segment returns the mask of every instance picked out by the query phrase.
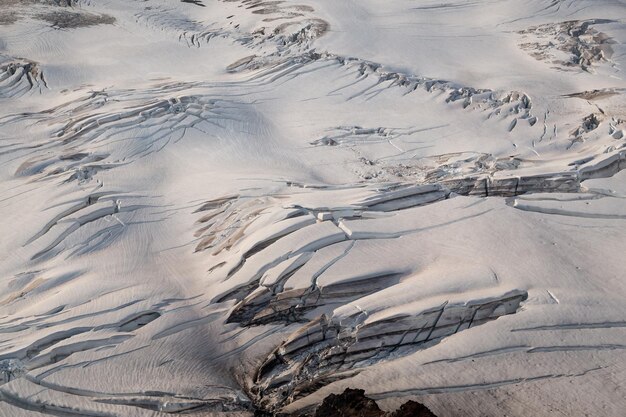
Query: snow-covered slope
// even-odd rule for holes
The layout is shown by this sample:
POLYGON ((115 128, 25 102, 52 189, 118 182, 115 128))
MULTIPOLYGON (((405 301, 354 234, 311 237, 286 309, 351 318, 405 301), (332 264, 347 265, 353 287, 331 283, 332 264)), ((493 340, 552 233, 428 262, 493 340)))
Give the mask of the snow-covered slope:
POLYGON ((296 0, 274 1, 248 0, 0 0, 0 416, 17 417, 45 414, 67 416, 253 415, 254 411, 308 414, 329 394, 360 387, 387 410, 413 399, 425 404, 439 416, 621 416, 626 406, 626 175, 626 80, 626 2, 619 0, 296 0))

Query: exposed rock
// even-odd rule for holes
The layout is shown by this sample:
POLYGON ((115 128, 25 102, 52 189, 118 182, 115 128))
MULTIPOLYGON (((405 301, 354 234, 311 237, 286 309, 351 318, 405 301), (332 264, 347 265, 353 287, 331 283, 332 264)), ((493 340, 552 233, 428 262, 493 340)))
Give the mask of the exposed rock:
POLYGON ((325 398, 321 406, 316 410, 315 417, 378 417, 386 414, 378 407, 375 401, 365 396, 364 390, 354 389, 347 388, 342 394, 332 394, 325 398))
POLYGON ((402 405, 399 409, 392 413, 391 413, 390 417, 436 417, 425 405, 414 401, 409 401, 402 405))
POLYGON ((365 396, 364 390, 347 388, 342 394, 332 394, 327 397, 316 411, 314 416, 317 417, 436 417, 426 406, 414 401, 409 401, 401 406, 398 410, 390 413, 385 412, 379 408, 375 401, 365 396))

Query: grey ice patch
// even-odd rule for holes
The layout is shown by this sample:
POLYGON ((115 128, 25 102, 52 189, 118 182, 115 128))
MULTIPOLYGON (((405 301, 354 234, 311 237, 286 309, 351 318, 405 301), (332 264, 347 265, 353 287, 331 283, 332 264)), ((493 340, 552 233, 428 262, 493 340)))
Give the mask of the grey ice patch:
POLYGON ((50 23, 52 27, 59 29, 74 29, 83 27, 87 27, 105 24, 112 24, 116 21, 114 17, 104 14, 99 15, 97 14, 72 12, 63 10, 64 11, 55 11, 47 12, 36 15, 36 18, 50 23))
POLYGON ((0 361, 0 385, 2 385, 20 377, 26 373, 24 365, 19 359, 5 359, 0 361))

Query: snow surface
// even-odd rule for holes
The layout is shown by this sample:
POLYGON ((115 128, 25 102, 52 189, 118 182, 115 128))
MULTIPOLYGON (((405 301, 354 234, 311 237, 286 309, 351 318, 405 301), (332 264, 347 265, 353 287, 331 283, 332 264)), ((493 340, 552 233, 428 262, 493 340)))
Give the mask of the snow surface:
POLYGON ((263 2, 259 0, 0 0, 0 417, 18 417, 45 414, 67 416, 165 416, 185 411, 198 416, 249 416, 258 408, 273 412, 310 413, 328 394, 359 387, 388 410, 414 398, 441 416, 622 416, 626 405, 626 115, 626 3, 622 0, 292 0, 263 2))

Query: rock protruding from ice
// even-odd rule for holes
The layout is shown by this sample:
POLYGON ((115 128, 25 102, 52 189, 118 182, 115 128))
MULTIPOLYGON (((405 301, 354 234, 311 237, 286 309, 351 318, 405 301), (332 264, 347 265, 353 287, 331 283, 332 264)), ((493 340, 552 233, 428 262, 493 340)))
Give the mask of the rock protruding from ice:
POLYGON ((379 408, 375 401, 367 397, 364 390, 347 388, 342 394, 332 394, 325 398, 321 405, 315 411, 314 417, 436 417, 427 407, 414 401, 409 401, 393 412, 385 412, 379 408))

